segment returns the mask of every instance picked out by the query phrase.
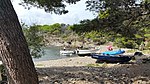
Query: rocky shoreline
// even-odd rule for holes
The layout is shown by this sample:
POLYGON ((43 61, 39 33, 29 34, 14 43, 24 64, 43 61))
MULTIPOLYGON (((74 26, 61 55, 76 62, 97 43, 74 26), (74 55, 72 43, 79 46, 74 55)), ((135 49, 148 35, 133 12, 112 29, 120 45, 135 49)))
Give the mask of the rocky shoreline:
POLYGON ((149 69, 150 64, 148 63, 144 64, 140 63, 140 64, 129 62, 131 63, 123 64, 118 64, 100 63, 95 63, 96 60, 89 57, 75 57, 71 58, 67 58, 63 59, 46 61, 40 62, 36 62, 35 65, 38 73, 39 79, 40 84, 150 84, 150 67, 149 69))
POLYGON ((150 84, 150 69, 149 67, 150 65, 144 64, 140 65, 119 65, 116 67, 107 68, 101 67, 89 67, 85 66, 73 67, 59 67, 41 68, 37 68, 37 71, 39 76, 39 80, 40 84, 150 84))

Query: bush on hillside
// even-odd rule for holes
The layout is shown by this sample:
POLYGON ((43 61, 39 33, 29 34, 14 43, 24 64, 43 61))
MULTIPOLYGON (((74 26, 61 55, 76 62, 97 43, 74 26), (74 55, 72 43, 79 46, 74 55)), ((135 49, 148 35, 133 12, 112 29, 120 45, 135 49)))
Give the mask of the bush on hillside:
POLYGON ((145 49, 146 49, 150 50, 150 42, 149 42, 145 45, 145 49))
POLYGON ((120 38, 116 38, 114 44, 118 47, 125 48, 129 48, 133 49, 137 47, 137 44, 135 40, 128 39, 124 37, 120 38))

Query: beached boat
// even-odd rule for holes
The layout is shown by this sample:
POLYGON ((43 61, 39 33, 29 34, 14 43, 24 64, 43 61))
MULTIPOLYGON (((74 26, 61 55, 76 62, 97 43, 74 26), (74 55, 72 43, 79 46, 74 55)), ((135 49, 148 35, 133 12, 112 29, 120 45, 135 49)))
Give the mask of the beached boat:
POLYGON ((96 54, 92 54, 91 57, 98 60, 96 61, 98 62, 102 62, 115 63, 122 63, 129 62, 131 59, 131 57, 122 55, 110 55, 96 54))
POLYGON ((65 55, 70 56, 76 53, 74 52, 76 51, 66 50, 60 50, 60 55, 65 55))
POLYGON ((80 56, 91 56, 92 53, 94 53, 100 49, 93 49, 89 50, 91 49, 87 50, 83 50, 77 49, 76 52, 77 55, 80 56))
POLYGON ((125 51, 120 49, 119 50, 107 51, 101 53, 104 55, 117 55, 125 53, 125 51))

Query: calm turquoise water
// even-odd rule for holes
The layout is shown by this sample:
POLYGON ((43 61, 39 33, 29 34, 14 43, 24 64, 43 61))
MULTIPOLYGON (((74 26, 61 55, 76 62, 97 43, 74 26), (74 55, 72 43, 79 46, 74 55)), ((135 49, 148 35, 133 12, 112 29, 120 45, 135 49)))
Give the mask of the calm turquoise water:
POLYGON ((77 55, 69 56, 63 56, 59 54, 61 53, 59 53, 61 48, 60 47, 52 46, 50 47, 44 48, 45 53, 44 56, 43 56, 40 58, 33 58, 34 63, 35 62, 38 61, 42 61, 53 60, 65 58, 68 58, 76 56, 77 55))

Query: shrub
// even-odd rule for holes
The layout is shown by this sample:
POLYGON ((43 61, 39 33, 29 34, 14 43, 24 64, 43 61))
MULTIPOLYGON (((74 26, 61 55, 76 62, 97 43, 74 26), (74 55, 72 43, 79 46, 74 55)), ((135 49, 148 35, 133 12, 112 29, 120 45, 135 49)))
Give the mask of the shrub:
POLYGON ((149 42, 145 45, 145 49, 150 49, 150 42, 149 42))
POLYGON ((132 48, 130 49, 136 48, 137 44, 135 40, 130 39, 123 37, 119 37, 121 38, 116 38, 114 43, 117 47, 128 48, 132 48))

